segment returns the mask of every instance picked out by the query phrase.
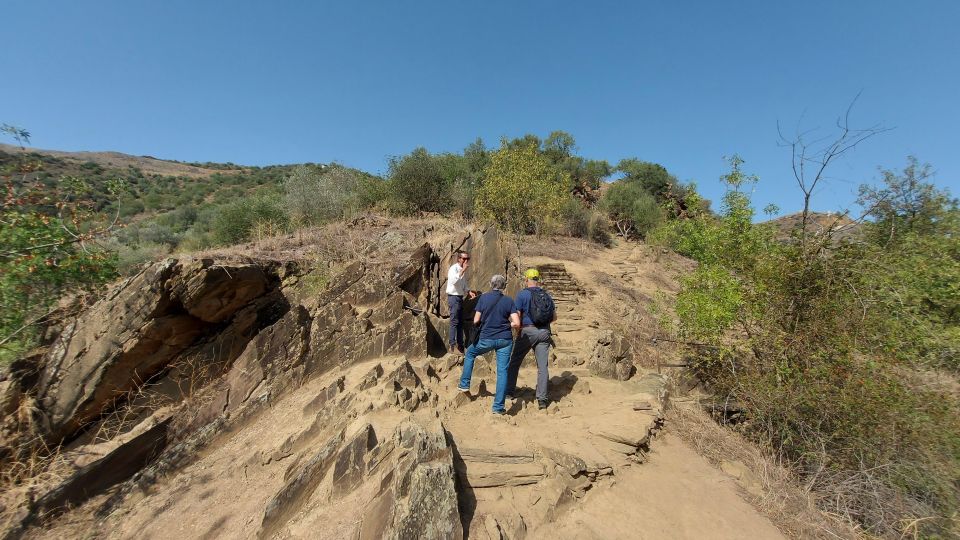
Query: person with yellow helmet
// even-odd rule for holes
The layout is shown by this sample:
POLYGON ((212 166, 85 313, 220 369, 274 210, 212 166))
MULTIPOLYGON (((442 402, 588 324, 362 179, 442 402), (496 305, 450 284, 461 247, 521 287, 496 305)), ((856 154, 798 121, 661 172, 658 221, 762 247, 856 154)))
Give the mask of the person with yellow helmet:
POLYGON ((528 268, 524 273, 526 288, 519 292, 515 300, 515 309, 520 316, 521 326, 513 348, 507 374, 507 384, 506 393, 509 398, 515 397, 516 383, 521 363, 529 351, 533 349, 537 363, 538 371, 536 389, 536 395, 539 409, 546 409, 549 404, 548 389, 549 376, 548 372, 549 350, 552 343, 552 334, 550 324, 556 320, 556 312, 554 300, 541 286, 541 276, 537 268, 528 268))

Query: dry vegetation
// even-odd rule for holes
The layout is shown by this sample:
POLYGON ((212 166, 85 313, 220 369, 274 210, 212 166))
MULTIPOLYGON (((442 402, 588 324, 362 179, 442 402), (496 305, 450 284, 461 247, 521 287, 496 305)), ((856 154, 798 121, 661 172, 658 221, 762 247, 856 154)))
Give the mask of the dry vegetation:
POLYGON ((745 497, 776 524, 784 533, 793 538, 811 538, 822 539, 855 538, 864 536, 853 520, 843 515, 832 515, 818 509, 814 493, 801 485, 796 477, 790 473, 790 468, 783 465, 738 434, 718 424, 697 405, 679 403, 669 411, 666 425, 669 432, 680 437, 716 466, 737 476, 745 497))

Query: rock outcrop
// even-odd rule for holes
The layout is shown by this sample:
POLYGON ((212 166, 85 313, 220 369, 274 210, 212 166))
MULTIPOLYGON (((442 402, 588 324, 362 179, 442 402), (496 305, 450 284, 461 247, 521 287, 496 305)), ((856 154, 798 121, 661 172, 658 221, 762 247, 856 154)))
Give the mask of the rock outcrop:
POLYGON ((414 421, 407 421, 398 426, 390 443, 390 453, 397 455, 390 466, 380 465, 381 488, 362 521, 359 539, 463 539, 463 531, 458 510, 458 501, 454 481, 453 455, 446 438, 446 433, 439 420, 424 426, 414 421))
POLYGON ((621 337, 606 329, 600 336, 587 363, 589 369, 592 374, 602 377, 624 381, 629 379, 635 373, 636 369, 632 361, 631 348, 628 342, 621 337))
MULTIPOLYGON (((251 418, 280 396, 325 373, 371 359, 394 356, 421 358, 444 352, 443 281, 446 260, 454 249, 469 248, 484 265, 502 272, 507 263, 494 228, 466 232, 438 248, 425 243, 400 263, 353 262, 331 277, 324 289, 308 294, 300 284, 305 271, 295 263, 256 260, 170 259, 152 265, 114 287, 91 307, 63 325, 62 331, 31 369, 12 369, 0 379, 0 460, 37 450, 40 441, 47 445, 66 445, 59 462, 67 472, 64 482, 42 487, 26 513, 55 513, 66 504, 77 504, 136 475, 137 484, 148 483, 155 475, 181 467, 218 434, 251 418), (106 433, 112 438, 104 448, 89 444, 106 433), (153 461, 150 474, 136 474, 153 461), (161 406, 165 412, 162 421, 154 415, 161 406), (84 462, 80 456, 99 456, 84 462)), ((411 527, 425 526, 439 538, 458 538, 463 531, 444 520, 457 515, 452 468, 440 428, 408 428, 394 438, 407 457, 396 475, 405 479, 389 490, 395 507, 378 534, 407 537, 411 527)), ((330 467, 340 494, 349 493, 366 478, 369 457, 380 447, 370 426, 367 437, 332 454, 304 458, 304 468, 291 473, 290 483, 263 518, 264 532, 282 526, 285 510, 311 491, 330 467)), ((303 409, 317 416, 306 431, 263 459, 267 462, 304 451, 318 434, 341 421, 356 392, 346 392, 342 377, 303 409)), ((388 374, 372 372, 369 386, 381 386, 379 406, 412 411, 435 396, 423 387, 420 375, 406 362, 388 374)), ((18 527, 30 522, 33 516, 22 515, 18 527)), ((125 486, 111 500, 131 491, 125 486)))
POLYGON ((37 388, 37 397, 47 421, 45 437, 54 442, 69 437, 96 418, 115 401, 127 398, 129 393, 169 366, 177 356, 207 334, 226 331, 236 339, 224 354, 227 363, 261 327, 271 323, 270 314, 260 310, 277 299, 266 299, 268 291, 278 288, 281 277, 279 267, 248 264, 218 265, 209 259, 181 261, 171 259, 154 265, 112 290, 109 295, 66 326, 45 359, 45 367, 37 388))

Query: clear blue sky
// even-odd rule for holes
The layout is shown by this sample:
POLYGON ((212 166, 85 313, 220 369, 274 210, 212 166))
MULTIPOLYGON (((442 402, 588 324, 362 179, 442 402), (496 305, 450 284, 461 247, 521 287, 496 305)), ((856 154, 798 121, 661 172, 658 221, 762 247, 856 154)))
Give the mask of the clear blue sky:
POLYGON ((4 37, 0 55, 0 120, 30 129, 36 147, 69 150, 111 150, 182 160, 266 164, 333 160, 374 172, 384 172, 388 156, 406 153, 420 144, 433 151, 458 151, 479 135, 492 145, 501 137, 563 129, 575 135, 582 155, 614 161, 630 156, 661 163, 683 180, 695 180, 709 198, 718 199, 724 156, 737 152, 747 161, 746 170, 759 174, 758 207, 774 201, 786 211, 798 210, 797 191, 789 174, 789 152, 777 146, 776 121, 794 126, 804 113, 804 127, 829 126, 858 91, 864 91, 852 117, 855 125, 880 123, 896 129, 866 143, 832 170, 838 180, 815 197, 816 208, 829 211, 850 203, 858 183, 878 178, 877 167, 902 168, 908 153, 935 165, 938 183, 960 192, 960 37, 960 3, 954 0, 906 2, 890 0, 777 2, 661 1, 638 2, 456 1, 311 2, 305 1, 72 1, 8 0, 3 3, 4 37))

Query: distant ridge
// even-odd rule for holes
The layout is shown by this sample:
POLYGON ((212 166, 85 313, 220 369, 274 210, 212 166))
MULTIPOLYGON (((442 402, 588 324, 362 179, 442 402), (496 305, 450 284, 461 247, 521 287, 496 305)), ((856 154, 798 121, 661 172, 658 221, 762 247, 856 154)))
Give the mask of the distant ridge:
POLYGON ((85 151, 79 152, 72 152, 31 148, 22 149, 18 146, 0 143, 0 152, 11 154, 37 154, 53 156, 61 159, 75 161, 79 163, 93 162, 105 168, 124 169, 130 166, 137 168, 147 174, 201 178, 226 170, 242 171, 246 168, 241 166, 227 167, 207 167, 167 160, 158 159, 150 156, 135 156, 112 151, 96 152, 85 151))
MULTIPOLYGON (((853 237, 860 231, 860 224, 852 219, 846 214, 834 212, 810 212, 808 216, 807 228, 809 232, 815 235, 822 235, 831 230, 836 239, 853 237)), ((802 213, 798 212, 769 220, 763 223, 773 226, 777 231, 777 237, 784 239, 790 238, 791 232, 801 227, 802 213)))

